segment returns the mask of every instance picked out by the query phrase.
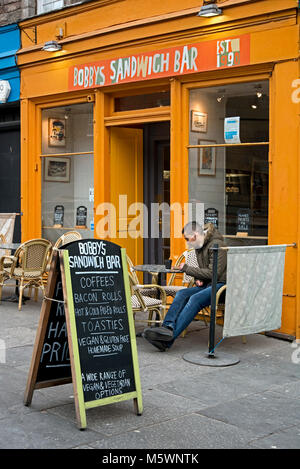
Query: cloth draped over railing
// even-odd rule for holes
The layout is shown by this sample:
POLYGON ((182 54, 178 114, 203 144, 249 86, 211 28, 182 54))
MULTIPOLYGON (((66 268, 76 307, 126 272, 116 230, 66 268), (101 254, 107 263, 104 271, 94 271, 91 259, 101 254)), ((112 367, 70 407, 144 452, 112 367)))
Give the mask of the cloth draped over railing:
POLYGON ((223 333, 223 337, 227 337, 245 335, 278 329, 281 327, 282 304, 283 285, 286 245, 271 246, 232 247, 227 249, 227 284, 225 306, 225 313, 223 333))
MULTIPOLYGON (((3 235, 6 243, 12 243, 13 239, 14 230, 16 213, 0 213, 0 234, 3 235)), ((4 256, 7 252, 3 249, 0 249, 0 257, 4 256)))

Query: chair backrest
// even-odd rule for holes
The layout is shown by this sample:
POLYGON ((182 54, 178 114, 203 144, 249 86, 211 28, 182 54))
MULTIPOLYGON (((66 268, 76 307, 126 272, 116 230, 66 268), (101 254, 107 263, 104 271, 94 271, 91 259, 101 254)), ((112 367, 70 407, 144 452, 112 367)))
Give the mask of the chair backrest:
POLYGON ((129 279, 131 294, 133 298, 134 296, 136 300, 139 308, 144 311, 146 311, 147 308, 145 303, 143 297, 138 288, 138 282, 135 281, 134 277, 131 272, 128 273, 129 277, 129 279))
MULTIPOLYGON (((184 251, 177 259, 174 265, 177 266, 181 263, 183 262, 190 266, 195 267, 199 267, 195 251, 194 249, 191 249, 184 251)), ((189 276, 185 273, 184 273, 182 277, 182 284, 184 285, 188 285, 192 283, 193 283, 194 279, 193 277, 189 276)), ((176 273, 175 273, 170 276, 168 283, 169 286, 172 285, 175 279, 176 273)))
MULTIPOLYGON (((192 249, 185 251, 185 261, 188 266, 195 267, 199 267, 195 251, 195 249, 192 249)), ((183 283, 187 283, 188 284, 194 280, 194 278, 184 273, 183 278, 183 283)))
POLYGON ((79 232, 75 231, 70 231, 63 234, 63 235, 58 238, 54 246, 54 248, 58 248, 61 246, 77 240, 82 239, 82 235, 79 232))
POLYGON ((42 275, 46 268, 48 256, 52 249, 52 245, 50 241, 41 238, 39 239, 33 239, 23 243, 18 249, 15 254, 20 260, 20 266, 24 273, 36 271, 38 275, 42 275))
POLYGON ((139 284, 140 283, 135 270, 134 269, 134 265, 129 256, 127 254, 127 262, 129 273, 131 276, 133 281, 137 284, 139 284))

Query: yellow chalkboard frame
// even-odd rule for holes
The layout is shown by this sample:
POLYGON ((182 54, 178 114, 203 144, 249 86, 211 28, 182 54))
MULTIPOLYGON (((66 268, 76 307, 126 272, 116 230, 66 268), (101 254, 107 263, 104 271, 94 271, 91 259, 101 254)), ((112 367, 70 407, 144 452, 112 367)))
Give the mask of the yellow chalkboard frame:
POLYGON ((75 317, 75 313, 70 269, 69 264, 69 255, 67 250, 60 250, 60 262, 62 273, 62 280, 65 303, 65 313, 67 326, 69 347, 74 393, 76 416, 78 428, 82 430, 86 428, 87 424, 86 419, 86 409, 94 408, 100 406, 132 399, 134 400, 134 407, 137 415, 141 415, 143 410, 141 384, 140 380, 134 322, 131 302, 131 298, 128 273, 127 267, 126 250, 121 247, 121 259, 123 271, 123 276, 126 299, 132 356, 135 384, 135 391, 93 401, 85 402, 84 398, 81 374, 80 360, 75 317))

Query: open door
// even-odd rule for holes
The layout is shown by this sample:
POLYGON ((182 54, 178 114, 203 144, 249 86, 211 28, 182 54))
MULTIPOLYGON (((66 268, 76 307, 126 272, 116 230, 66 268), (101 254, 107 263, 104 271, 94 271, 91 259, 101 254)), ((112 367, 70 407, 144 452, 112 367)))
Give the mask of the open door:
MULTIPOLYGON (((160 211, 157 219, 157 213, 153 208, 152 203, 162 206, 170 207, 170 122, 160 122, 158 123, 149 123, 144 125, 144 147, 143 151, 144 155, 143 163, 144 173, 144 203, 148 210, 148 230, 152 235, 152 224, 157 225, 154 229, 155 235, 144 239, 144 264, 163 264, 170 256, 170 212, 165 207, 164 212, 160 211)), ((149 278, 145 277, 145 281, 148 282, 149 278)))
POLYGON ((143 264, 143 214, 142 210, 143 196, 143 129, 117 127, 111 129, 110 152, 110 202, 114 205, 116 214, 116 238, 111 240, 124 248, 134 264, 143 264))

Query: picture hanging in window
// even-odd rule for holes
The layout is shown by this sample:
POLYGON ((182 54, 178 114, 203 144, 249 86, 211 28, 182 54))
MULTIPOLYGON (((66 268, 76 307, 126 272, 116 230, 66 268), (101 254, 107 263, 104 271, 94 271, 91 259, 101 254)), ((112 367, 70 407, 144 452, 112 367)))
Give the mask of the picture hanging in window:
POLYGON ((44 180, 51 182, 70 182, 70 158, 54 157, 47 157, 43 160, 45 161, 44 168, 44 180))
POLYGON ((191 131, 206 133, 207 131, 207 121, 208 115, 205 113, 194 110, 192 110, 191 113, 191 131))
MULTIPOLYGON (((216 147, 207 146, 205 147, 199 148, 198 157, 198 176, 216 176, 216 147)), ((199 139, 198 142, 199 145, 211 145, 216 144, 216 141, 202 140, 199 139)))
POLYGON ((48 129, 48 145, 52 147, 65 147, 66 143, 66 134, 65 130, 66 124, 66 120, 62 118, 49 118, 48 121, 49 128, 48 129))

